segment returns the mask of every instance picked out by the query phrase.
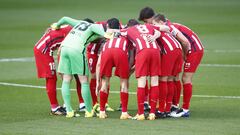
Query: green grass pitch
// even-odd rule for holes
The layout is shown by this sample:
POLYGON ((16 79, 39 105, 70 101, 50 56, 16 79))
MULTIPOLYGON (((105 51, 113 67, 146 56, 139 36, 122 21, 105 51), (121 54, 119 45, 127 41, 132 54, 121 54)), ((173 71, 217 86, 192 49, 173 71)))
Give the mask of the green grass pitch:
MULTIPOLYGON (((234 0, 149 0, 123 0, 119 1, 109 0, 95 0, 91 1, 75 0, 0 0, 0 95, 0 135, 99 135, 111 134, 132 135, 158 135, 240 135, 240 84, 240 48, 239 44, 240 40, 240 19, 239 15, 240 11, 240 0, 234 0), (81 19, 87 17, 91 18, 97 21, 105 20, 111 17, 117 17, 125 24, 129 18, 138 18, 139 10, 145 6, 149 6, 155 9, 156 12, 161 12, 166 14, 170 20, 185 24, 194 30, 200 37, 205 47, 206 51, 201 65, 193 80, 193 96, 191 104, 191 118, 170 119, 147 121, 119 120, 120 112, 116 112, 108 113, 109 118, 105 120, 94 118, 86 119, 82 113, 80 118, 67 119, 64 117, 49 116, 49 103, 44 89, 10 86, 1 85, 3 82, 8 83, 26 84, 31 85, 44 86, 44 80, 38 80, 36 77, 35 64, 33 61, 25 62, 3 62, 2 59, 9 58, 26 58, 33 57, 33 47, 44 31, 51 23, 56 21, 63 16, 68 16, 81 19), (236 96, 234 97, 226 97, 224 96, 236 96)), ((130 114, 135 115, 136 111, 136 95, 131 94, 129 104, 130 114)), ((109 102, 113 108, 117 108, 119 104, 119 94, 111 93, 109 102)), ((119 91, 118 78, 113 78, 111 82, 111 91, 119 91)), ((72 91, 72 104, 74 108, 78 107, 76 92, 72 91)), ((136 84, 136 80, 131 78, 131 86, 130 91, 135 92, 136 84)), ((62 104, 60 91, 58 91, 58 96, 62 104)), ((60 87, 61 81, 59 78, 58 87, 60 87)))

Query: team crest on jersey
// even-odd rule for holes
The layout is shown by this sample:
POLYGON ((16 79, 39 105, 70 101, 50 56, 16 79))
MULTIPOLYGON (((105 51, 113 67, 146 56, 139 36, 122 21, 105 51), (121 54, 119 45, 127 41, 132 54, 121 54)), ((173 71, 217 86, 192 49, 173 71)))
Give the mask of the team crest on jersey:
POLYGON ((189 63, 185 63, 185 69, 186 69, 190 68, 191 64, 189 63))

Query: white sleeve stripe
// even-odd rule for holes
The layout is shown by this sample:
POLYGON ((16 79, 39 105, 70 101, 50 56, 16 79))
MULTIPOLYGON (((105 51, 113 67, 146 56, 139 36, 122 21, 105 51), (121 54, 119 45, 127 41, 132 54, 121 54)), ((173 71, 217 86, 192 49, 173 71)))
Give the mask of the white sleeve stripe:
POLYGON ((164 40, 171 51, 173 50, 173 48, 169 41, 164 37, 161 38, 164 40))
POLYGON ((200 44, 194 35, 192 35, 192 37, 195 41, 200 50, 202 50, 202 48, 200 44))
POLYGON ((46 41, 46 40, 50 39, 50 36, 47 36, 46 38, 37 45, 37 49, 39 49, 46 41))
POLYGON ((141 41, 137 38, 136 40, 137 40, 139 47, 140 50, 144 49, 143 48, 141 41))

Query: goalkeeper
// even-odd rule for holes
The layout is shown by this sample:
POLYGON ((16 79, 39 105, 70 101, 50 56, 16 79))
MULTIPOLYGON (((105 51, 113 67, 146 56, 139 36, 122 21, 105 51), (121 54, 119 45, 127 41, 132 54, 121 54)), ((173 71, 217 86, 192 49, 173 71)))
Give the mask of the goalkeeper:
POLYGON ((52 25, 52 28, 57 29, 58 29, 61 25, 68 24, 74 27, 73 28, 66 37, 63 41, 61 47, 61 51, 60 60, 58 68, 58 72, 62 74, 63 78, 62 87, 62 94, 64 102, 66 106, 66 109, 67 113, 66 117, 70 118, 78 115, 73 111, 73 110, 71 106, 70 99, 71 99, 70 92, 70 85, 73 74, 77 74, 79 78, 81 84, 82 96, 86 107, 85 116, 86 117, 93 117, 94 113, 93 109, 92 108, 92 102, 88 80, 89 72, 88 66, 85 54, 86 46, 88 43, 102 37, 103 36, 106 38, 110 38, 109 34, 107 34, 102 26, 102 25, 97 24, 93 24, 85 21, 80 20, 76 20, 68 17, 63 17, 56 23, 52 25))

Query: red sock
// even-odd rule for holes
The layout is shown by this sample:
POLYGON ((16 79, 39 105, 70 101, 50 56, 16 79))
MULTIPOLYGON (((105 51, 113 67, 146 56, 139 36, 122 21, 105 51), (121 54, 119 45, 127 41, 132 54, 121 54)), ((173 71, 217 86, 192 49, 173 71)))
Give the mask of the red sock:
POLYGON ((100 91, 100 111, 105 111, 105 105, 107 101, 108 95, 108 94, 102 91, 100 91))
POLYGON ((186 83, 188 84, 184 84, 183 87, 183 104, 182 108, 185 109, 189 109, 191 97, 192 97, 192 84, 190 83, 186 83))
POLYGON ((51 78, 46 78, 46 89, 47 93, 51 106, 52 109, 58 107, 58 102, 57 97, 56 86, 57 78, 55 77, 51 78))
POLYGON ((79 103, 84 103, 81 93, 81 84, 78 78, 79 77, 74 76, 76 81, 77 94, 78 96, 79 103))
POLYGON ((138 108, 138 113, 139 115, 144 114, 144 102, 145 92, 145 88, 142 88, 138 87, 137 94, 138 108))
POLYGON ((124 92, 120 92, 120 96, 122 105, 122 112, 127 112, 128 102, 128 100, 129 94, 124 92))
POLYGON ((157 102, 159 98, 159 87, 158 86, 155 86, 151 87, 151 94, 150 92, 151 97, 150 104, 151 108, 150 113, 155 113, 156 109, 157 102))
POLYGON ((167 82, 163 81, 160 81, 159 84, 159 109, 158 109, 160 112, 164 112, 165 110, 166 99, 167 95, 167 91, 168 87, 167 86, 167 82))
POLYGON ((98 101, 97 100, 97 96, 95 92, 96 88, 96 79, 94 79, 92 78, 90 82, 90 89, 92 98, 92 102, 94 106, 98 101))
POLYGON ((146 80, 145 91, 145 96, 144 101, 146 102, 150 101, 150 93, 149 95, 150 91, 148 88, 148 80, 146 80))
POLYGON ((174 87, 175 85, 173 81, 170 81, 166 84, 168 84, 168 89, 167 94, 166 105, 165 112, 170 112, 171 107, 174 93, 174 87))
POLYGON ((179 104, 181 93, 181 89, 182 85, 181 87, 181 81, 175 81, 175 85, 174 94, 173 101, 173 105, 178 106, 179 104))

